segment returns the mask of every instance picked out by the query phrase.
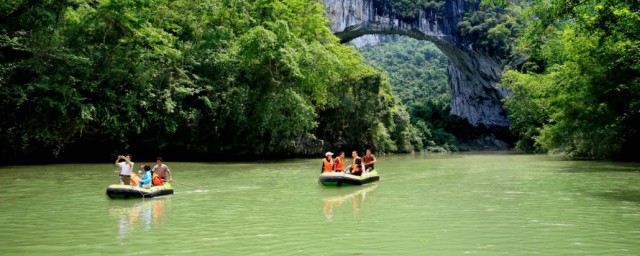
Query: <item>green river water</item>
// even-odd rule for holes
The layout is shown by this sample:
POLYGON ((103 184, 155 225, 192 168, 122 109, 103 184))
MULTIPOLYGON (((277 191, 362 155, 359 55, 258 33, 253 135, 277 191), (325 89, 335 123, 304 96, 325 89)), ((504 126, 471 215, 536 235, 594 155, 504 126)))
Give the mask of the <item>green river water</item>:
MULTIPOLYGON (((439 155, 402 155, 379 157, 377 167, 382 180, 359 187, 323 187, 317 183, 321 165, 321 159, 303 159, 241 163, 167 163, 174 173, 175 195, 151 199, 111 200, 105 196, 105 188, 117 180, 113 164, 82 164, 0 167, 3 182, 0 186, 0 255, 469 255, 640 255, 640 165, 628 163, 581 161, 568 161, 553 157, 500 153, 468 153, 439 155)), ((133 158, 138 167, 142 160, 133 158)))

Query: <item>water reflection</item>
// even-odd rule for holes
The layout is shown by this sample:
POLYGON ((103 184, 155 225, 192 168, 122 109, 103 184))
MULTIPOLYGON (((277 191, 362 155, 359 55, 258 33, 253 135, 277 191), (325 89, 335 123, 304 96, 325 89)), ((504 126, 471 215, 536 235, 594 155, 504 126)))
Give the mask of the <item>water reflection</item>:
POLYGON ((323 208, 323 212, 325 216, 325 221, 334 221, 334 210, 337 208, 341 208, 346 205, 350 205, 352 209, 354 218, 358 219, 362 214, 368 194, 371 196, 370 193, 378 187, 378 183, 376 183, 354 190, 354 188, 336 188, 336 192, 339 195, 335 195, 323 198, 324 207, 323 208))
MULTIPOLYGON (((157 228, 161 227, 166 211, 171 208, 171 199, 169 196, 164 198, 145 199, 131 204, 115 206, 110 209, 110 214, 118 220, 118 238, 124 240, 130 238, 133 231, 141 226, 146 233, 153 228, 157 228)), ((127 201, 125 203, 132 203, 127 201)))

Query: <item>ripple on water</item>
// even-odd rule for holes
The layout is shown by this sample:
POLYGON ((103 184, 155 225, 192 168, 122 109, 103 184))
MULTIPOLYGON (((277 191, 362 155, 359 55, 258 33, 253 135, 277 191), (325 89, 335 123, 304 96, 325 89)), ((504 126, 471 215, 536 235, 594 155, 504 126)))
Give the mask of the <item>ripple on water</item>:
MULTIPOLYGON (((165 198, 121 201, 106 199, 103 189, 114 180, 112 164, 99 167, 93 165, 43 166, 2 170, 6 183, 0 189, 0 247, 9 254, 93 254, 97 251, 107 254, 277 255, 281 254, 320 255, 456 255, 466 254, 503 255, 539 254, 544 255, 631 255, 640 250, 640 201, 635 198, 639 193, 640 176, 626 171, 594 171, 590 166, 598 162, 549 160, 546 156, 466 154, 462 155, 380 157, 379 169, 382 180, 367 187, 330 188, 317 185, 317 159, 254 163, 174 163, 171 168, 185 184, 202 184, 198 186, 175 185, 176 194, 165 198), (42 178, 43 174, 65 178, 51 180, 42 178), (178 242, 158 243, 160 238, 178 242)), ((606 163, 607 170, 615 170, 616 163, 606 163)))

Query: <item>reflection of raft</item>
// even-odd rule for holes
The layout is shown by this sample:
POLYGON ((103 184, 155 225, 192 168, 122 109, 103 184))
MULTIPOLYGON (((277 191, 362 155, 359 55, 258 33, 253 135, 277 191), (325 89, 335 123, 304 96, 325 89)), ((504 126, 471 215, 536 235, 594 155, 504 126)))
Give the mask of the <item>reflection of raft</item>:
POLYGON ((331 186, 354 185, 361 185, 379 180, 379 176, 376 170, 365 173, 361 176, 352 175, 340 172, 329 172, 321 174, 319 178, 319 183, 326 186, 331 186))
POLYGON ((377 189, 379 183, 374 183, 369 185, 358 187, 350 187, 338 188, 334 190, 333 189, 322 193, 327 194, 327 196, 321 199, 325 202, 331 202, 344 201, 349 200, 357 196, 365 194, 372 192, 377 189))
POLYGON ((121 198, 125 199, 132 198, 148 198, 160 196, 165 195, 173 194, 174 190, 169 183, 165 183, 164 185, 160 186, 154 186, 149 189, 144 188, 140 188, 136 186, 126 185, 111 185, 107 188, 106 193, 110 198, 114 199, 121 198))

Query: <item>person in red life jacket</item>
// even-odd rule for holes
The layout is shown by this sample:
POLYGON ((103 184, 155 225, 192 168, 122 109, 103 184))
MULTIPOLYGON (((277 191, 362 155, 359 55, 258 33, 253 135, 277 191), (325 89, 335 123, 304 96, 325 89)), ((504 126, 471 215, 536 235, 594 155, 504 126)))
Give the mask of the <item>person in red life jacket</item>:
POLYGON ((165 181, 159 176, 155 174, 152 174, 153 178, 152 179, 152 185, 155 186, 160 186, 164 185, 165 181))
POLYGON ((156 163, 156 164, 153 168, 152 172, 157 175, 159 176, 165 181, 173 182, 172 175, 171 171, 170 170, 167 165, 163 164, 163 159, 162 157, 158 157, 156 163), (169 176, 167 180, 167 172, 169 176))
POLYGON ((333 153, 331 152, 326 152, 325 157, 323 160, 322 167, 322 173, 331 172, 334 170, 334 160, 332 159, 333 153))
POLYGON ((343 172, 344 170, 345 158, 345 154, 342 150, 339 155, 334 161, 335 169, 336 172, 343 172))
POLYGON ((353 161, 351 167, 351 174, 359 176, 362 175, 364 168, 363 162, 361 158, 358 156, 358 152, 357 151, 353 151, 352 153, 353 161))
POLYGON ((371 149, 367 149, 366 152, 366 153, 363 159, 365 168, 366 171, 369 172, 373 170, 374 170, 374 164, 376 161, 376 159, 374 155, 372 155, 371 149))

